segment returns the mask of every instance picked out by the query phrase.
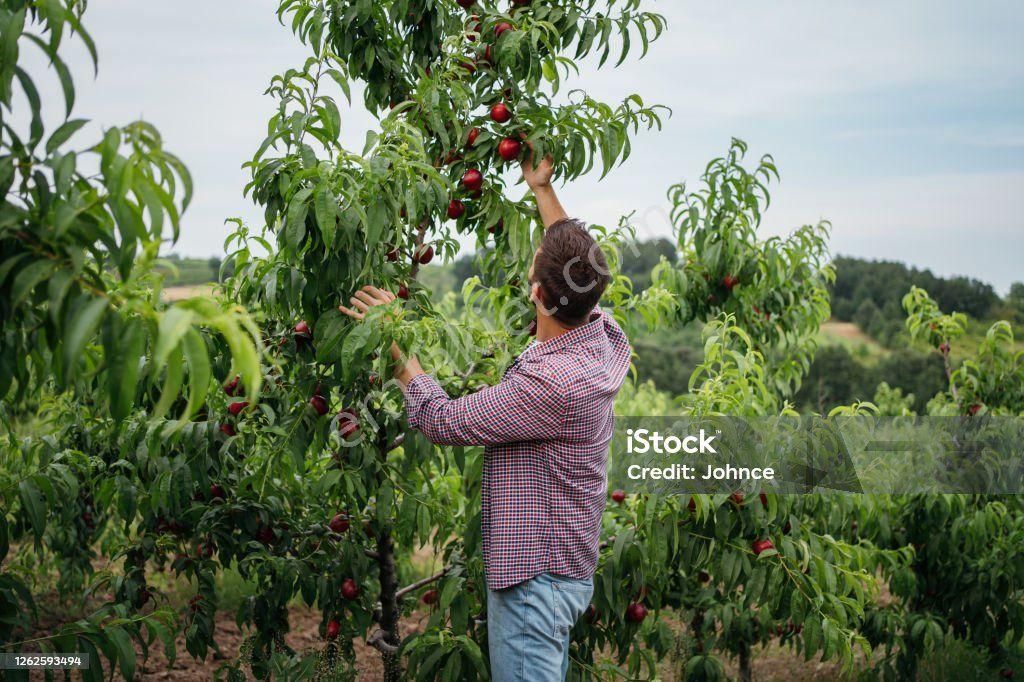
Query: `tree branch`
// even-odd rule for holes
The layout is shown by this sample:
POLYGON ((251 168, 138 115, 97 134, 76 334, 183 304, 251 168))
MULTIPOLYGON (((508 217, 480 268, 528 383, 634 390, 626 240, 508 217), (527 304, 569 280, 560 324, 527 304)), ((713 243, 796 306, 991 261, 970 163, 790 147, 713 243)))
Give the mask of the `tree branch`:
POLYGON ((396 593, 396 599, 401 599, 407 594, 415 591, 442 578, 451 570, 452 566, 447 566, 440 571, 428 577, 415 582, 400 589, 396 593))
POLYGON ((400 434, 388 444, 385 452, 390 452, 396 449, 401 446, 404 442, 406 438, 406 433, 400 434))
POLYGON ((390 658, 395 657, 398 651, 398 646, 386 642, 387 634, 383 629, 376 629, 367 640, 367 644, 377 649, 383 655, 390 658))

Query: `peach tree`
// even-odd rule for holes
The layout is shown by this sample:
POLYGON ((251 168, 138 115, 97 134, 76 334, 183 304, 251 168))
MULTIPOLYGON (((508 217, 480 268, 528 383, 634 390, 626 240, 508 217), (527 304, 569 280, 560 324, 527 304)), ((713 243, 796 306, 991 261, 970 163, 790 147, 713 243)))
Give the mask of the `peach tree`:
MULTIPOLYGON (((574 673, 585 679, 607 677, 624 665, 632 678, 656 675, 658 662, 668 656, 679 662, 679 679, 724 679, 723 657, 738 659, 741 679, 750 679, 754 647, 776 640, 809 658, 838 659, 847 669, 853 666, 855 651, 870 646, 858 629, 876 592, 874 574, 892 575, 908 562, 909 552, 887 551, 861 538, 835 537, 820 519, 829 517, 834 497, 778 495, 769 488, 752 488, 714 495, 671 496, 642 493, 628 496, 614 493, 605 524, 606 538, 591 612, 574 630, 574 673), (680 635, 667 622, 675 617, 687 624, 680 635), (668 618, 648 618, 649 611, 668 618)), ((802 227, 786 238, 760 239, 757 233, 770 199, 768 184, 778 177, 772 157, 764 156, 752 170, 744 166, 747 144, 734 139, 726 155, 710 161, 697 191, 688 192, 682 183, 669 190, 680 258, 677 266, 664 259, 653 271, 654 290, 671 295, 670 324, 704 324, 704 358, 690 378, 690 393, 678 398, 675 414, 695 419, 719 415, 756 419, 768 416, 797 416, 787 398, 792 396, 813 355, 817 330, 829 315, 828 285, 833 276, 827 249, 827 224, 802 227)), ((850 414, 865 409, 850 405, 850 414)))
MULTIPOLYGON (((103 614, 78 628, 131 678, 135 659, 130 643, 171 635, 167 598, 151 579, 154 571, 168 571, 195 591, 179 621, 189 653, 204 657, 212 645, 218 574, 232 566, 253 589, 237 616, 251 634, 227 676, 325 674, 354 677, 353 639, 365 636, 382 652, 389 680, 409 672, 453 679, 487 677, 479 615, 483 588, 477 523, 480 452, 435 449, 403 427, 400 395, 386 379, 389 368, 377 352, 392 340, 430 360, 454 395, 488 383, 525 342, 512 333, 527 323, 514 273, 524 273, 539 226, 529 196, 515 196, 515 164, 527 147, 553 158, 563 180, 600 168, 604 174, 629 156, 631 135, 660 124, 661 111, 633 94, 614 107, 563 86, 582 59, 621 61, 662 34, 664 21, 637 1, 517 2, 510 8, 464 2, 287 2, 280 3, 279 16, 311 50, 307 63, 274 79, 268 92, 279 106, 252 161, 248 194, 264 209, 265 225, 253 231, 239 222, 227 245, 235 274, 214 295, 167 306, 161 302, 154 265, 167 229, 175 236, 191 191, 188 173, 145 123, 107 131, 99 145, 68 153, 65 144, 83 124, 73 119, 50 135, 43 152, 38 94, 16 61, 4 60, 3 102, 10 110, 13 80, 19 82, 32 113, 27 137, 5 123, 0 176, 7 190, 3 225, 4 388, 16 405, 4 450, 19 460, 5 475, 3 537, 13 536, 23 561, 22 541, 34 534, 37 555, 59 556, 68 586, 113 595, 103 614), (417 281, 418 270, 436 257, 449 258, 473 234, 488 250, 488 299, 503 302, 497 326, 450 322, 417 281), (370 282, 393 288, 403 300, 379 326, 349 324, 335 309, 354 288, 370 282), (322 610, 325 648, 309 656, 287 647, 288 605, 296 597, 322 610), (341 145, 342 101, 353 90, 379 122, 357 153, 341 145), (399 586, 401 563, 419 545, 433 545, 444 567, 424 581, 399 586), (403 642, 398 619, 420 595, 435 611, 422 635, 403 642), (17 420, 41 407, 47 437, 19 437, 17 420), (98 545, 118 569, 95 573, 89 561, 98 545), (99 174, 77 172, 77 157, 94 155, 99 174)), ((84 2, 32 3, 4 2, 4 55, 16 57, 22 43, 42 46, 67 93, 72 83, 56 48, 72 32, 94 49, 81 24, 84 2)), ((9 613, 31 611, 24 581, 15 581, 2 592, 9 613)), ((24 618, 4 631, 5 639, 25 637, 32 624, 24 618)), ((64 634, 38 645, 65 647, 64 634)))
MULTIPOLYGON (((115 518, 131 524, 136 506, 129 489, 114 487, 112 471, 131 479, 131 464, 117 448, 116 425, 146 413, 154 438, 186 431, 214 433, 211 426, 197 422, 210 387, 214 362, 230 364, 256 395, 260 383, 257 326, 243 310, 228 302, 197 298, 166 306, 160 299, 157 267, 161 244, 177 239, 181 214, 192 198, 191 178, 181 161, 164 148, 158 130, 141 120, 83 138, 87 120, 72 117, 76 87, 61 53, 70 37, 81 41, 95 66, 96 48, 81 20, 85 2, 4 0, 0 5, 0 182, 4 197, 0 214, 0 385, 4 464, 0 479, 0 644, 8 651, 30 635, 38 605, 33 596, 38 566, 57 566, 60 590, 81 588, 93 573, 88 547, 99 541, 115 518), (25 53, 35 50, 45 58, 63 94, 63 109, 49 115, 57 124, 48 131, 38 85, 40 73, 29 73, 25 53), (31 546, 35 556, 21 552, 31 546)), ((31 642, 43 651, 82 651, 98 660, 100 651, 129 678, 135 669, 134 637, 145 650, 158 637, 171 642, 173 614, 165 608, 136 611, 149 596, 125 584, 118 589, 120 599, 94 604, 81 618, 31 642)), ((103 677, 97 665, 85 677, 103 677)))
MULTIPOLYGON (((911 563, 888 580, 894 601, 871 610, 863 631, 870 641, 885 654, 878 662, 878 670, 893 680, 915 675, 922 660, 948 640, 958 640, 980 651, 987 667, 1007 678, 1014 676, 1014 651, 1024 637, 1024 573, 1015 557, 1024 529, 1024 510, 1017 495, 977 494, 904 494, 868 501, 874 512, 863 516, 859 532, 881 546, 914 550, 911 563)), ((913 339, 930 347, 944 359, 949 387, 929 400, 926 418, 954 424, 967 439, 984 444, 981 434, 1010 430, 1009 443, 1019 443, 1019 418, 1024 412, 1024 353, 1015 346, 1013 328, 1005 320, 992 324, 975 351, 960 347, 969 322, 964 314, 943 312, 926 291, 913 287, 904 298, 907 330, 913 339)), ((949 453, 949 461, 938 461, 939 474, 981 461, 984 449, 967 447, 949 453)))

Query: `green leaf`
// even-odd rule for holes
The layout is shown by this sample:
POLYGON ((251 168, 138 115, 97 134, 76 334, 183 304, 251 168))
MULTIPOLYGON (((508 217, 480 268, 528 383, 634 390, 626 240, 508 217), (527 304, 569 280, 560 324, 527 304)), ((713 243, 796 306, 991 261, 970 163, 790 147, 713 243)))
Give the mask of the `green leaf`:
POLYGON ((19 497, 23 509, 28 518, 33 530, 34 535, 37 542, 41 541, 46 525, 46 506, 42 493, 35 483, 29 479, 24 479, 19 485, 19 497))
POLYGON ((380 241, 385 229, 390 223, 390 214, 386 204, 380 201, 376 201, 367 208, 366 215, 365 231, 366 233, 366 247, 368 251, 373 251, 380 241))
POLYGON ((314 199, 315 216, 325 245, 328 250, 332 247, 337 229, 337 202, 327 183, 321 183, 317 188, 314 199))
POLYGON ((117 626, 104 628, 104 634, 113 645, 116 651, 117 662, 122 674, 126 680, 133 680, 136 664, 136 653, 132 644, 131 638, 124 628, 117 626))
POLYGON ((168 412, 175 401, 179 397, 183 379, 184 371, 183 354, 176 350, 170 354, 167 361, 165 378, 161 393, 160 400, 154 408, 151 417, 155 420, 162 419, 168 412))
POLYGON ((210 386, 211 378, 211 367, 207 348, 200 333, 192 327, 185 336, 183 347, 189 370, 189 393, 188 402, 184 413, 179 421, 179 427, 183 426, 198 412, 204 401, 210 386))
POLYGON ((64 332, 64 351, 63 355, 64 365, 70 377, 73 373, 73 369, 76 365, 87 343, 95 337, 96 331, 107 309, 108 300, 104 297, 93 297, 87 294, 83 294, 69 312, 70 318, 64 332))
POLYGON ((6 513, 0 513, 0 562, 2 562, 6 557, 9 551, 9 531, 6 517, 6 513))
POLYGON ((110 401, 111 415, 116 419, 124 419, 130 412, 135 402, 141 359, 145 349, 146 334, 144 324, 136 318, 128 318, 107 345, 105 343, 108 369, 107 374, 107 385, 110 401))
POLYGON ((47 278, 56 269, 56 265, 50 260, 40 259, 20 270, 14 279, 11 290, 11 306, 16 307, 25 301, 32 293, 38 284, 47 278))
MULTIPOLYGON (((13 78, 18 59, 18 42, 24 30, 27 7, 23 6, 14 12, 6 11, 0 12, 0 57, 0 101, 10 108, 13 91, 12 85, 13 78)), ((5 5, 5 9, 10 5, 5 5)))
POLYGON ((371 347, 375 348, 378 344, 379 338, 379 331, 376 325, 361 323, 353 326, 343 343, 340 361, 346 377, 351 377, 355 375, 355 360, 366 349, 371 347))
POLYGON ((172 350, 176 348, 195 320, 195 313, 188 307, 181 305, 177 305, 165 311, 160 320, 157 341, 153 356, 154 372, 160 372, 172 350))

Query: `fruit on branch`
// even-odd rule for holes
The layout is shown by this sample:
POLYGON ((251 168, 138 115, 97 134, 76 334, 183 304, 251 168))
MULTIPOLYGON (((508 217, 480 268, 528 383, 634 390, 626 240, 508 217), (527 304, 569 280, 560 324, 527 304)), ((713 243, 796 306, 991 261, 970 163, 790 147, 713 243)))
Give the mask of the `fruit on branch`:
POLYGON ((528 6, 531 2, 531 0, 512 0, 512 5, 517 7, 521 7, 528 6))
POLYGON ((773 543, 768 539, 764 539, 760 540, 755 540, 752 544, 752 550, 755 555, 759 555, 765 551, 774 549, 773 543))
POLYGON ((475 42, 478 34, 480 33, 481 29, 480 17, 477 15, 470 15, 466 25, 467 34, 467 40, 471 42, 475 42))
POLYGON ((197 556, 202 559, 208 559, 213 556, 214 550, 212 543, 208 542, 201 542, 197 547, 197 556))
POLYGON ((507 22, 501 22, 496 24, 494 29, 495 39, 500 38, 501 35, 508 31, 514 30, 513 25, 507 22))
POLYGON ((497 223, 488 228, 488 232, 492 234, 500 234, 504 229, 504 219, 499 219, 497 223))
POLYGON ((710 581, 711 577, 707 571, 701 570, 698 574, 698 580, 702 583, 706 583, 710 581))
POLYGON ((398 287, 397 294, 398 298, 405 300, 409 300, 409 292, 407 286, 403 284, 398 287))
POLYGON ((722 280, 722 284, 726 289, 730 291, 737 285, 739 280, 735 277, 730 274, 725 276, 722 280))
POLYGON ((455 199, 450 201, 447 210, 447 215, 449 219, 456 220, 460 218, 465 212, 465 205, 462 201, 455 199))
POLYGON ((467 139, 467 146, 470 147, 474 146, 479 136, 480 132, 478 128, 474 127, 468 132, 467 139))
POLYGON ((319 416, 323 416, 327 414, 329 410, 329 405, 327 400, 323 395, 315 394, 310 398, 309 403, 310 405, 319 416))
POLYGON ((475 4, 475 0, 456 0, 457 4, 462 8, 467 9, 471 7, 475 4))
POLYGON ((209 493, 211 498, 216 499, 226 499, 226 494, 224 490, 220 485, 216 484, 211 484, 209 488, 209 493))
POLYGON ((333 640, 337 638, 341 631, 341 623, 336 619, 332 619, 328 621, 326 628, 326 638, 329 640, 333 640))
POLYGON ((397 247, 392 249, 387 252, 386 257, 389 262, 397 262, 400 257, 400 251, 397 247))
POLYGON ((632 623, 641 623, 647 616, 648 612, 645 606, 641 603, 633 602, 628 605, 626 612, 626 620, 632 623))
POLYGON ((240 401, 229 404, 228 409, 229 413, 233 416, 237 416, 250 404, 246 401, 240 401))
POLYGON ((331 530, 336 533, 344 533, 350 528, 350 522, 348 516, 342 513, 340 513, 333 516, 328 525, 331 530))
MULTIPOLYGON (((338 415, 338 429, 339 433, 343 439, 347 439, 359 431, 358 413, 351 408, 347 408, 340 411, 338 415)), ((400 289, 399 295, 402 294, 400 289)))
POLYGON ((222 423, 219 428, 220 432, 224 434, 229 437, 234 437, 237 433, 233 425, 226 423, 222 423))
POLYGON ((696 502, 695 498, 691 497, 687 505, 687 508, 691 513, 696 512, 696 502))
POLYGON ((621 505, 624 501, 626 497, 626 493, 622 490, 614 490, 611 494, 611 499, 615 502, 621 505))
POLYGON ((505 138, 498 144, 498 155, 506 162, 517 160, 520 155, 522 148, 522 144, 517 140, 510 138, 505 138))
POLYGON ((310 337, 311 335, 310 327, 306 321, 299 321, 294 327, 294 335, 301 337, 310 337))
POLYGON ((941 342, 938 348, 942 354, 947 355, 949 354, 951 348, 949 342, 941 342))
POLYGON ((340 591, 343 598, 350 601, 357 599, 360 593, 359 585, 351 578, 346 578, 342 583, 340 591))
POLYGON ((231 397, 235 397, 240 392, 239 387, 240 377, 236 376, 231 381, 224 385, 224 391, 227 395, 231 397))
POLYGON ((262 524, 256 532, 256 539, 264 545, 271 545, 275 539, 275 534, 273 528, 262 524))
POLYGON ((492 120, 498 123, 504 123, 508 121, 512 118, 512 113, 509 107, 504 102, 500 102, 494 105, 493 105, 490 111, 490 116, 492 120))
POLYGON ((590 604, 587 609, 584 615, 587 622, 592 625, 598 622, 600 618, 600 614, 594 605, 590 604))
POLYGON ((975 416, 983 409, 983 405, 975 403, 969 406, 968 409, 968 414, 971 416, 975 416))
POLYGON ((419 246, 415 255, 415 259, 419 264, 424 265, 429 264, 433 258, 434 252, 432 245, 426 244, 419 246))
POLYGON ((1012 679, 1014 676, 1014 670, 1011 668, 1002 668, 999 673, 1001 678, 1006 679, 1012 679))
POLYGON ((434 604, 438 601, 439 597, 439 592, 435 589, 429 589, 422 595, 421 600, 423 604, 430 605, 434 604))
POLYGON ((741 491, 736 491, 731 494, 729 498, 731 502, 738 506, 744 506, 745 494, 741 491))
POLYGON ((764 508, 768 508, 768 502, 766 493, 762 492, 759 493, 759 498, 761 503, 764 508))
POLYGON ((463 188, 469 192, 474 192, 478 191, 482 188, 483 180, 483 176, 481 172, 475 168, 471 168, 464 173, 460 181, 463 188))

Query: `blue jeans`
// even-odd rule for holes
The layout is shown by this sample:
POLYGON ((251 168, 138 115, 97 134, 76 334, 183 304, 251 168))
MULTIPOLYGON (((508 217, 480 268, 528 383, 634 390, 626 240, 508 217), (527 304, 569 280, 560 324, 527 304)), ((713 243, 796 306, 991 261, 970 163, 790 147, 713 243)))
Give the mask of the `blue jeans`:
POLYGON ((496 682, 552 682, 564 680, 568 671, 570 631, 589 605, 593 592, 593 580, 577 580, 551 574, 542 574, 515 586, 497 591, 489 589, 487 617, 489 649, 492 679, 496 682))

